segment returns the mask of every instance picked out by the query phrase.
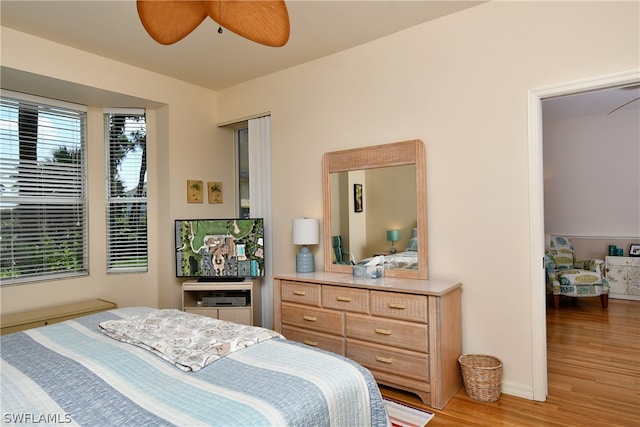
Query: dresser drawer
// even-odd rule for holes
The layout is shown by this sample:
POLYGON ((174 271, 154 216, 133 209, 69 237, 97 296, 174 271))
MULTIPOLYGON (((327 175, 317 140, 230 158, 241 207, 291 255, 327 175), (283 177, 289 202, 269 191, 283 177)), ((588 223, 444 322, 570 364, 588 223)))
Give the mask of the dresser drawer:
POLYGON ((378 316, 387 317, 417 322, 426 323, 428 318, 427 300, 427 296, 378 291, 371 291, 371 314, 378 316))
POLYGON ((379 343, 387 346, 404 348, 418 352, 428 353, 428 329, 426 325, 416 323, 349 313, 346 313, 346 336, 350 338, 379 343))
POLYGON ((343 313, 331 310, 324 309, 289 303, 282 303, 281 315, 282 317, 282 323, 332 334, 343 335, 344 329, 343 313))
POLYGON ((330 335, 289 326, 282 326, 282 334, 289 340, 299 342, 314 347, 333 352, 345 356, 345 338, 330 335))
POLYGON ((349 288, 337 286, 324 286, 322 289, 322 307, 354 312, 365 313, 369 312, 369 290, 349 288))
POLYGON ((428 355, 407 350, 389 348, 385 346, 357 341, 347 339, 346 348, 346 355, 369 369, 382 371, 390 373, 396 376, 401 376, 422 382, 429 382, 428 355))
POLYGON ((284 280, 281 283, 281 297, 282 301, 287 301, 316 306, 320 307, 321 299, 321 285, 295 282, 284 280))

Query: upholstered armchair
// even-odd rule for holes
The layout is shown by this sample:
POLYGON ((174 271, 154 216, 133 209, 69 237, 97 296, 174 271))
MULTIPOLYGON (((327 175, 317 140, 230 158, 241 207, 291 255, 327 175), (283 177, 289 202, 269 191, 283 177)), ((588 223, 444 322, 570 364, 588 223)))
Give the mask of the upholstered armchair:
POLYGON ((342 237, 338 235, 339 236, 332 236, 332 245, 334 253, 334 257, 333 264, 344 264, 351 265, 355 264, 350 253, 344 252, 343 247, 342 237))
POLYGON ((548 236, 545 255, 547 286, 547 291, 553 295, 554 308, 559 308, 560 295, 572 297, 600 297, 602 309, 606 309, 608 305, 609 286, 604 274, 604 261, 598 259, 576 260, 573 245, 568 238, 559 236, 548 236))

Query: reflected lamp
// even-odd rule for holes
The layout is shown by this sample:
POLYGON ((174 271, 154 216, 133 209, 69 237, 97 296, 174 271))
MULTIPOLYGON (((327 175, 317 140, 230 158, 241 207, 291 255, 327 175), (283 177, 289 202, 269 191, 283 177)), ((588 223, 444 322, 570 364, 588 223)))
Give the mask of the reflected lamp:
POLYGON ((399 230, 387 230, 386 234, 388 242, 389 241, 391 241, 391 249, 390 247, 389 252, 390 254, 394 254, 398 251, 397 250, 394 246, 394 242, 399 240, 400 236, 400 234, 399 230))
POLYGON ((315 245, 319 243, 319 222, 317 219, 307 218, 300 218, 292 220, 293 238, 293 245, 301 245, 300 251, 296 254, 296 272, 302 273, 313 272, 314 270, 314 257, 308 246, 309 245, 315 245))

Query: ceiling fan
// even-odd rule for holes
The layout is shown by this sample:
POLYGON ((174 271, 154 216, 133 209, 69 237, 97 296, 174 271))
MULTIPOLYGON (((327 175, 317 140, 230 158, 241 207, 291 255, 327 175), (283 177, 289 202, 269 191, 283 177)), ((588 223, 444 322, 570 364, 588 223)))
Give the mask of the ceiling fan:
MULTIPOLYGON (((640 96, 638 96, 626 102, 607 113, 607 115, 609 115, 622 108, 630 104, 639 100, 640 100, 640 96)), ((621 89, 626 90, 631 90, 640 88, 640 84, 635 84, 629 86, 621 87, 621 89)))
POLYGON ((219 24, 218 32, 222 33, 224 28, 252 41, 271 47, 280 47, 285 45, 289 39, 290 27, 288 12, 284 0, 213 0, 207 1, 185 0, 137 0, 137 8, 140 19, 145 29, 156 42, 165 45, 173 44, 181 40, 193 31, 208 16, 219 24))

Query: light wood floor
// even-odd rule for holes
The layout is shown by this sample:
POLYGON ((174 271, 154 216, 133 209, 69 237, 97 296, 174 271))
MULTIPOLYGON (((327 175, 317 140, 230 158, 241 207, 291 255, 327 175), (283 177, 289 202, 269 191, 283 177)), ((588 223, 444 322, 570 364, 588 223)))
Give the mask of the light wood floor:
POLYGON ((609 309, 602 311, 599 298, 582 298, 573 303, 568 299, 562 299, 560 310, 547 309, 548 396, 546 402, 537 402, 504 394, 494 403, 479 402, 467 397, 463 387, 442 411, 423 406, 416 396, 381 386, 382 394, 431 411, 436 414, 427 427, 454 426, 610 426, 640 427, 640 301, 609 299, 609 309))

